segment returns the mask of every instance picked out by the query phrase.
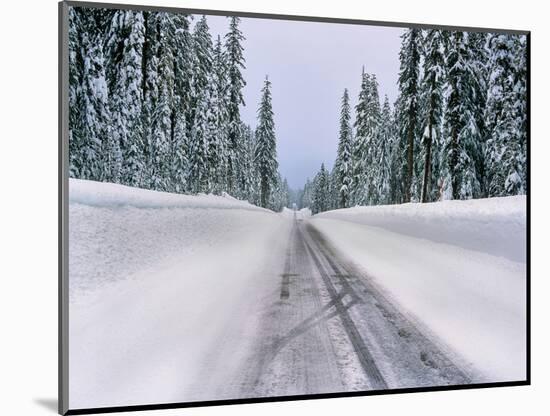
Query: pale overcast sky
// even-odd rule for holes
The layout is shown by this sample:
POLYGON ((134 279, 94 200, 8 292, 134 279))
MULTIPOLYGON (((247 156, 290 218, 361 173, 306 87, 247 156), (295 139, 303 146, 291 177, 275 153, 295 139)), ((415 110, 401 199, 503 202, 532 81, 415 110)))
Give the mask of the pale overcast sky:
MULTIPOLYGON (((355 25, 242 18, 240 27, 246 39, 243 44, 246 67, 244 74, 247 85, 244 90, 245 106, 241 111, 242 120, 256 128, 256 114, 262 85, 267 73, 271 81, 280 174, 288 179, 291 188, 298 189, 304 185, 306 178, 313 178, 323 161, 329 169, 334 162, 337 146, 341 97, 345 87, 350 91, 351 103, 355 107, 360 86, 362 65, 370 73, 375 73, 379 81, 381 103, 386 93, 393 104, 397 96, 397 84, 401 28, 355 25)), ((229 18, 207 15, 214 41, 218 34, 224 35, 228 31, 229 18)))

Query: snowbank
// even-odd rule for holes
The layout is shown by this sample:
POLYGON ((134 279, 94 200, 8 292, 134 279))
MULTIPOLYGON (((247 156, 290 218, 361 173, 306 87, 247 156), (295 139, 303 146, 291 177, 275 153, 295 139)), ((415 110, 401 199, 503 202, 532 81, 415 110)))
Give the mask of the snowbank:
POLYGON ((311 215, 311 210, 308 208, 303 208, 299 210, 299 212, 303 218, 312 216, 311 215))
POLYGON ((189 401, 210 399, 220 385, 232 383, 227 378, 248 347, 262 300, 278 290, 289 221, 280 215, 231 198, 208 196, 182 196, 130 188, 113 184, 71 180, 69 211, 69 264, 70 298, 69 401, 72 408, 189 401))
POLYGON ((409 204, 400 206, 364 207, 333 211, 314 216, 311 221, 336 247, 362 269, 417 322, 433 334, 488 381, 506 381, 525 379, 526 341, 526 232, 525 219, 526 215, 525 196, 472 201, 452 201, 429 204, 409 204))
POLYGON ((81 204, 98 207, 132 206, 138 208, 217 208, 262 211, 269 211, 244 201, 239 200, 225 193, 221 196, 202 194, 198 196, 185 195, 135 188, 117 184, 75 179, 69 179, 69 204, 81 204))
POLYGON ((378 227, 398 233, 442 243, 450 244, 507 258, 511 260, 525 262, 526 258, 526 196, 514 196, 510 197, 457 201, 446 201, 423 204, 417 203, 370 207, 357 207, 326 212, 316 215, 315 218, 334 219, 378 227))

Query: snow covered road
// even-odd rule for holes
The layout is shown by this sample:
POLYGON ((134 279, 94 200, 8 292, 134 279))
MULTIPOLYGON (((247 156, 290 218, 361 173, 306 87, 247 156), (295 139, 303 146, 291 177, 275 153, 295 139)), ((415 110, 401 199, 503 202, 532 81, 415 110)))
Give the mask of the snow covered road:
POLYGON ((256 343, 251 355, 245 358, 241 372, 235 379, 240 381, 240 397, 259 397, 411 387, 472 383, 474 374, 468 374, 435 343, 427 337, 364 275, 350 263, 336 253, 333 248, 308 220, 299 215, 293 218, 285 267, 281 277, 281 292, 265 306, 256 343))
POLYGON ((266 397, 458 384, 521 379, 524 366, 525 305, 521 301, 525 285, 523 263, 514 262, 518 255, 497 259, 485 252, 469 252, 440 234, 437 243, 413 236, 409 225, 407 236, 362 223, 356 211, 352 222, 334 212, 311 217, 305 211, 275 213, 226 197, 201 196, 191 197, 135 190, 115 185, 71 181, 70 224, 70 408, 266 397))

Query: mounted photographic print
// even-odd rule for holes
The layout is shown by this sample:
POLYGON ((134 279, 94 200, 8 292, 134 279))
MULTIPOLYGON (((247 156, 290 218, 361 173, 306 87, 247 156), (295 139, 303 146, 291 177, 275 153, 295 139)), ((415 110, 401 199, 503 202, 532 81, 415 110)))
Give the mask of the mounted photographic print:
POLYGON ((529 384, 529 32, 109 4, 61 2, 60 17, 60 413, 69 414, 407 392, 529 384))

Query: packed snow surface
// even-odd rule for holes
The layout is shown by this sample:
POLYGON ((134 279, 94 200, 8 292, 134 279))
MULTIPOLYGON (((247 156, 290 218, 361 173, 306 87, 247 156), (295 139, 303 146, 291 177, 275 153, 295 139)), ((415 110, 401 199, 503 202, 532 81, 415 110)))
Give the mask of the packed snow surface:
POLYGON ((130 187, 111 183, 100 183, 93 181, 74 179, 69 179, 69 203, 98 207, 125 207, 129 206, 137 208, 216 208, 261 211, 268 211, 249 203, 236 199, 226 194, 222 196, 210 195, 204 195, 194 196, 155 191, 130 187))
POLYGON ((278 290, 287 235, 285 230, 289 223, 286 217, 231 198, 211 196, 183 196, 130 188, 124 186, 70 179, 69 212, 69 283, 70 290, 69 347, 69 399, 71 408, 78 408, 189 401, 203 398, 203 389, 223 382, 233 363, 239 362, 252 338, 246 331, 253 329, 259 297, 268 292, 278 290), (226 360, 216 367, 212 351, 226 360), (220 380, 211 380, 213 374, 220 380))
POLYGON ((364 270, 399 307, 428 333, 489 381, 519 380, 525 378, 525 276, 525 198, 520 197, 340 210, 311 216, 309 210, 273 212, 227 196, 186 196, 144 190, 117 185, 70 179, 69 184, 69 402, 71 409, 236 398, 225 395, 223 386, 235 385, 235 376, 259 342, 262 315, 279 296, 293 221, 309 221, 348 259, 364 270))
POLYGON ((351 208, 325 212, 314 218, 320 218, 342 220, 376 227, 417 238, 459 246, 465 248, 507 258, 514 261, 526 262, 526 196, 514 196, 509 197, 455 201, 444 201, 424 204, 414 203, 409 204, 351 208))
POLYGON ((367 272, 369 276, 422 325, 484 375, 488 381, 525 380, 526 353, 526 197, 512 197, 465 201, 450 201, 427 204, 408 204, 396 206, 358 207, 327 212, 316 215, 310 220, 342 253, 367 272))

